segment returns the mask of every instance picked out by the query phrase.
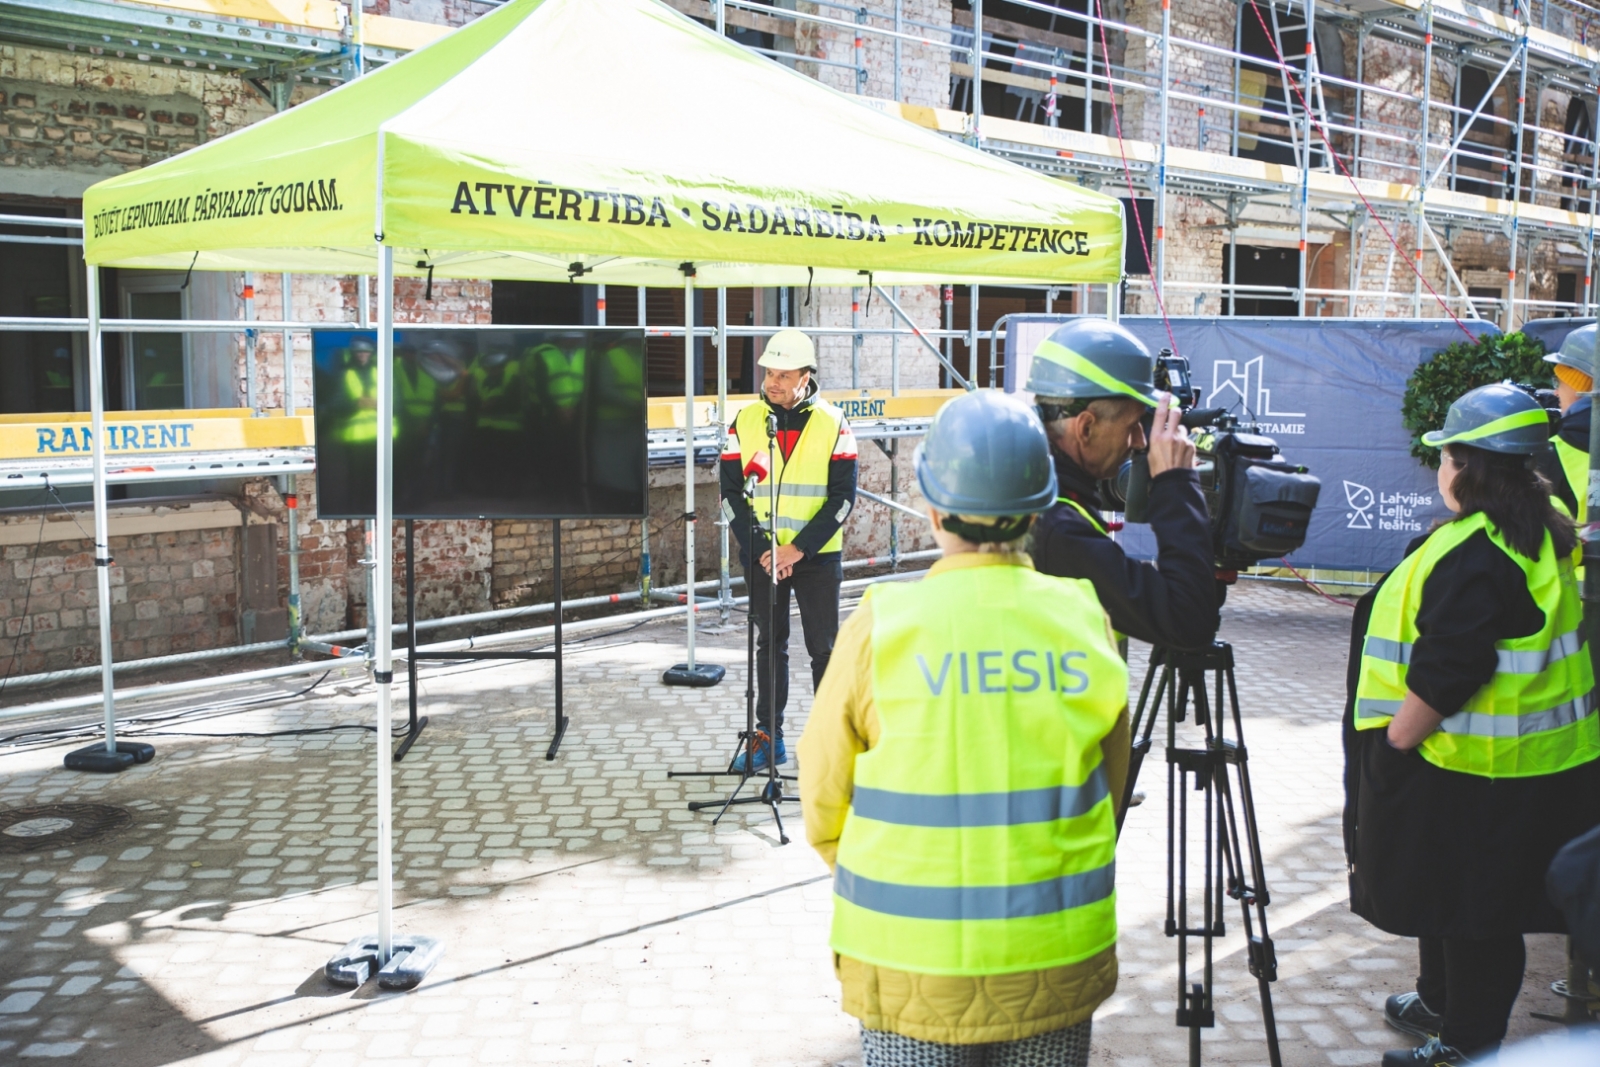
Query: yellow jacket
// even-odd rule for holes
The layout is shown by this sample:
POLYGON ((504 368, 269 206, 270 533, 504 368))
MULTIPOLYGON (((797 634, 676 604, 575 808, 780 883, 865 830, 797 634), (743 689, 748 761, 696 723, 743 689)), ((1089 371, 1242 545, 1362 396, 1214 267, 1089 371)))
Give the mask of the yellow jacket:
MULTIPOLYGON (((1116 990, 1117 964, 1114 947, 1078 963, 1049 970, 974 977, 929 975, 893 970, 835 954, 835 968, 843 989, 842 1008, 870 1029, 891 1031, 919 1040, 955 1044, 1013 1041, 1080 1023, 1116 990)), ((852 796, 855 757, 876 745, 880 729, 872 694, 871 603, 864 603, 843 623, 799 746, 800 789, 807 839, 832 869, 852 796)), ((1131 737, 1126 709, 1102 745, 1112 795, 1120 806, 1127 774, 1131 737)), ((963 553, 942 558, 929 572, 1004 564, 1032 566, 1027 558, 990 553, 963 553)))

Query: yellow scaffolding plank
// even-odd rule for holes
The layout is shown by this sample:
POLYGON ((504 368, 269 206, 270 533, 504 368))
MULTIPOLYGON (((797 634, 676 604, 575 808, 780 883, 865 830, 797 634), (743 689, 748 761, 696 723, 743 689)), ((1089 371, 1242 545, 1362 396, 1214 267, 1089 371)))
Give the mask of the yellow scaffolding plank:
POLYGON ((139 5, 179 10, 210 16, 275 23, 338 33, 346 26, 346 7, 335 0, 139 0, 139 5))
POLYGON ((388 48, 400 51, 415 51, 451 33, 452 27, 378 15, 363 15, 361 28, 362 44, 388 48))
MULTIPOLYGON (((310 446, 315 441, 311 415, 284 416, 280 413, 254 418, 248 410, 203 410, 151 411, 107 413, 106 419, 107 458, 114 464, 123 456, 206 451, 310 446)), ((62 459, 88 456, 93 445, 89 413, 66 413, 50 415, 7 416, 0 423, 0 459, 62 459)))
MULTIPOLYGON (((963 394, 963 389, 902 390, 898 396, 892 396, 889 390, 828 390, 821 395, 840 406, 847 418, 860 420, 889 418, 930 419, 948 400, 963 394)), ((653 398, 648 401, 648 428, 652 430, 681 429, 685 426, 685 402, 681 399, 653 398)), ((695 424, 700 427, 716 424, 717 399, 713 396, 697 396, 695 402, 695 424)), ((745 407, 759 399, 753 394, 740 394, 727 397, 727 410, 730 421, 745 407)))

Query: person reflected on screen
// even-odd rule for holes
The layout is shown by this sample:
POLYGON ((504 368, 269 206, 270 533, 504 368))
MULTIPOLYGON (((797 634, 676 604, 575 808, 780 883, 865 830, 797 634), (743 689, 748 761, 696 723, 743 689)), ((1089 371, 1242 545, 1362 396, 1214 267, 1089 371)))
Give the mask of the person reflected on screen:
POLYGON ((498 497, 507 466, 517 461, 516 446, 523 430, 524 408, 523 378, 520 363, 512 358, 512 340, 508 334, 489 333, 482 336, 479 353, 470 370, 474 453, 473 480, 480 498, 498 497))

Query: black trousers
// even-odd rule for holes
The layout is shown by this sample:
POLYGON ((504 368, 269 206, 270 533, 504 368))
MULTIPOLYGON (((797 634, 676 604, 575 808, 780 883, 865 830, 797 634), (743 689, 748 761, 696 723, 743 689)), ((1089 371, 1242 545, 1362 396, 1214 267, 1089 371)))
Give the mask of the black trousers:
POLYGON ((831 656, 839 626, 840 587, 842 576, 840 553, 831 553, 798 561, 788 578, 778 583, 772 635, 767 632, 772 587, 770 573, 747 562, 743 570, 750 595, 750 615, 757 628, 757 724, 771 736, 781 738, 789 684, 789 642, 791 626, 790 611, 791 595, 798 604, 805 646, 810 659, 813 689, 820 683, 831 656), (768 691, 773 649, 777 655, 776 700, 768 691), (776 729, 771 709, 776 704, 776 729))
POLYGON ((1429 1009, 1443 1016, 1441 1040, 1467 1054, 1494 1051, 1505 1037, 1509 1018, 1521 987, 1525 966, 1525 945, 1521 933, 1478 939, 1419 937, 1420 972, 1416 989, 1429 1009))

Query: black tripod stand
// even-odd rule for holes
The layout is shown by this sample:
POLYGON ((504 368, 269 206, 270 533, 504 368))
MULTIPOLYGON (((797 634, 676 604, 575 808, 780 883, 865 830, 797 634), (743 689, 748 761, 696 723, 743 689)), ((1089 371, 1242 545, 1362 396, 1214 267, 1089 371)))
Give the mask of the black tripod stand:
POLYGON ((1269 903, 1230 644, 1219 642, 1197 653, 1153 648, 1132 726, 1134 741, 1123 808, 1125 815, 1145 755, 1150 751, 1153 726, 1165 700, 1167 727, 1167 907, 1165 933, 1178 939, 1178 1026, 1189 1028, 1189 1063, 1194 1067, 1201 1063, 1200 1029, 1215 1026, 1213 995, 1213 941, 1225 935, 1223 893, 1240 902, 1242 923, 1248 943, 1248 969, 1258 982, 1270 1064, 1282 1067, 1269 982, 1276 980, 1276 958, 1264 911, 1269 903), (1202 792, 1200 816, 1204 844, 1200 853, 1202 893, 1200 926, 1189 925, 1190 790, 1202 792), (1195 724, 1204 729, 1203 748, 1179 748, 1176 725, 1184 720, 1192 700, 1195 724), (1201 939, 1202 981, 1189 983, 1189 938, 1201 939), (1215 675, 1214 700, 1208 698, 1207 674, 1215 675), (1230 712, 1234 738, 1226 737, 1230 712), (1228 704, 1224 710, 1224 682, 1228 704))
MULTIPOLYGON (((773 814, 781 845, 790 842, 783 827, 779 805, 784 802, 798 802, 799 796, 784 793, 783 782, 796 780, 794 776, 778 774, 776 759, 776 739, 757 727, 755 711, 756 647, 755 616, 752 611, 747 618, 747 673, 746 700, 747 720, 726 770, 713 772, 669 772, 667 777, 738 777, 738 781, 724 800, 688 802, 690 812, 719 808, 712 822, 714 826, 735 805, 766 804, 773 814), (764 773, 754 770, 756 755, 764 746, 767 752, 767 765, 764 773), (764 778, 757 793, 740 796, 752 778, 764 778), (742 749, 745 759, 743 771, 735 770, 734 765, 742 749)), ((775 637, 776 605, 779 585, 776 557, 778 545, 776 535, 780 476, 767 478, 769 499, 768 544, 772 554, 768 588, 767 633, 769 637, 768 686, 769 704, 775 722, 777 701, 778 653, 775 637)), ((752 476, 746 483, 745 492, 749 513, 746 541, 752 562, 757 563, 755 532, 757 528, 753 504, 758 478, 752 476)), ((776 415, 768 415, 767 426, 769 457, 776 453, 776 415)))

